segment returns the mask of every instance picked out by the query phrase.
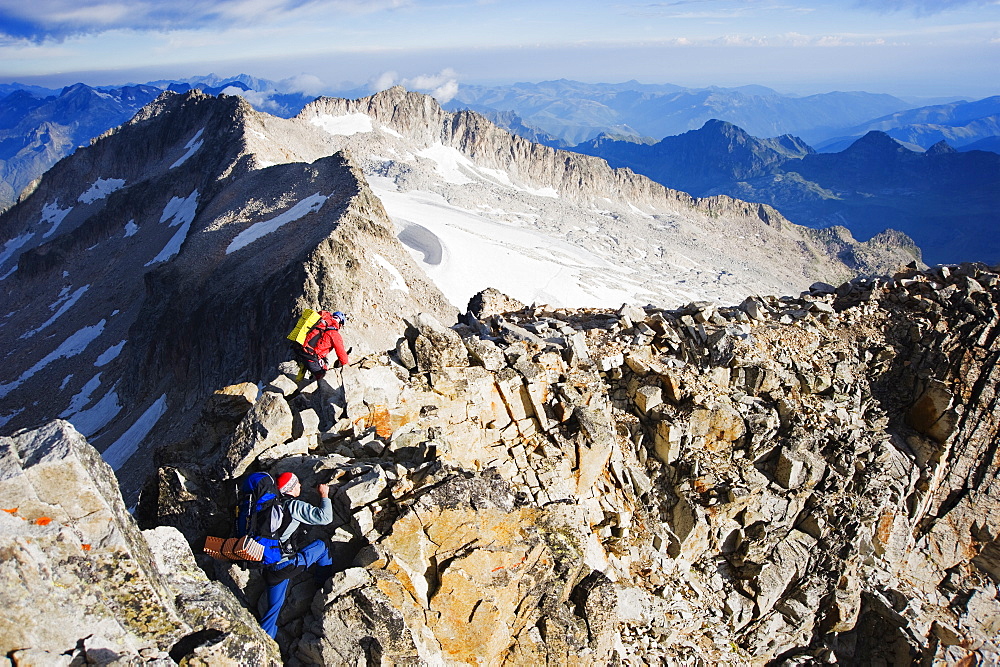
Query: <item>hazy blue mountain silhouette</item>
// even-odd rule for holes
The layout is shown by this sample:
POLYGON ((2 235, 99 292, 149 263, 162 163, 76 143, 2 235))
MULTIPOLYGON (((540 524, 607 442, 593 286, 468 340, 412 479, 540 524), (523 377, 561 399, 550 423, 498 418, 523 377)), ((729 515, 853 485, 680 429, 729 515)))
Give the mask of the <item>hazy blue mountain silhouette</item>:
POLYGON ((604 158, 614 167, 627 167, 663 184, 699 197, 722 194, 774 206, 793 222, 819 228, 842 223, 860 240, 865 240, 890 227, 910 235, 924 251, 924 260, 930 264, 969 261, 1000 262, 1000 237, 996 232, 1000 218, 1000 155, 983 151, 957 151, 945 142, 938 142, 925 152, 912 151, 884 132, 871 131, 838 153, 817 153, 801 140, 788 135, 762 140, 731 124, 715 120, 698 129, 651 144, 603 137, 578 146, 573 150, 604 158))

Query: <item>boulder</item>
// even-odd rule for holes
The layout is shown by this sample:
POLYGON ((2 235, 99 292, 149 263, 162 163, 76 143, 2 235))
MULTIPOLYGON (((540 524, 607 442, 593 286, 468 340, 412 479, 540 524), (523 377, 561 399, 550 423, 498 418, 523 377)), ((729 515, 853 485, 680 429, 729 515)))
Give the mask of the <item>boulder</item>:
POLYGON ((260 453, 291 438, 293 429, 293 416, 288 404, 282 395, 272 392, 265 392, 237 426, 230 442, 223 466, 226 474, 235 477, 243 474, 260 453))
POLYGON ((935 379, 930 379, 923 391, 906 415, 906 423, 917 431, 930 437, 939 443, 944 443, 954 431, 958 420, 958 414, 952 409, 952 405, 954 396, 945 383, 935 379))
POLYGON ((7 583, 0 589, 0 601, 6 610, 0 622, 0 650, 5 656, 17 651, 16 664, 58 664, 58 656, 71 655, 80 645, 89 660, 141 662, 138 656, 168 655, 172 662, 281 665, 277 647, 229 591, 209 581, 195 564, 188 542, 172 527, 141 533, 123 503, 113 471, 69 423, 58 421, 0 440, 0 532, 0 578, 7 583))
POLYGON ((494 342, 474 337, 464 339, 465 344, 470 356, 471 360, 490 371, 496 371, 507 365, 503 354, 494 342))
POLYGON ((524 304, 512 298, 493 288, 488 288, 478 293, 471 298, 466 309, 479 320, 484 320, 494 315, 500 315, 510 312, 521 310, 525 308, 524 304))
POLYGON ((415 356, 418 368, 423 371, 440 369, 451 366, 469 366, 468 352, 461 338, 457 332, 442 325, 432 316, 426 313, 422 313, 417 316, 415 323, 418 333, 414 345, 415 356))

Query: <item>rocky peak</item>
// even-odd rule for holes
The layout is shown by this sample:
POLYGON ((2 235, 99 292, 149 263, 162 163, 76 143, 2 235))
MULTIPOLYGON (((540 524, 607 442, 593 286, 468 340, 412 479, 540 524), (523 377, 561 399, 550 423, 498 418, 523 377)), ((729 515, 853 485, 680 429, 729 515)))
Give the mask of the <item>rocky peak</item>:
POLYGON ((913 153, 893 138, 884 132, 873 130, 867 133, 852 144, 843 153, 860 159, 861 157, 877 158, 881 161, 892 156, 913 153))
POLYGON ((928 148, 925 152, 926 155, 933 155, 957 153, 957 150, 953 147, 945 140, 941 140, 928 148))

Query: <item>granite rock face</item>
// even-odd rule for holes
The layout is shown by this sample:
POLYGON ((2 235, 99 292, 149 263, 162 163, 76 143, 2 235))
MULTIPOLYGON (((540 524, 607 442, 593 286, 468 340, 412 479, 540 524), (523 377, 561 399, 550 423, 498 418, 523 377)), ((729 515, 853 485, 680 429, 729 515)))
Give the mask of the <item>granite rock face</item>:
POLYGON ((124 505, 112 470, 70 424, 59 421, 0 440, 0 579, 0 598, 5 610, 0 626, 0 663, 18 665, 125 664, 280 664, 277 646, 260 629, 228 589, 208 579, 196 565, 190 547, 177 530, 167 527, 141 532, 124 505))
MULTIPOLYGON (((492 346, 498 355, 472 354, 466 363, 407 370, 399 359, 414 356, 417 336, 404 340, 389 354, 348 368, 338 393, 311 384, 288 403, 291 410, 327 414, 301 456, 260 457, 249 469, 297 472, 307 488, 329 481, 339 518, 310 532, 331 541, 339 572, 319 586, 307 574, 293 584, 278 638, 287 664, 642 664, 701 660, 714 664, 990 663, 1000 657, 995 640, 1000 615, 994 450, 999 428, 996 406, 1000 276, 981 265, 962 265, 831 286, 820 284, 796 297, 756 297, 731 308, 696 302, 680 309, 558 310, 529 307, 480 319, 468 315, 450 330, 471 350, 492 346)), ((189 490, 227 483, 210 457, 186 461, 176 450, 161 455, 160 480, 184 476, 191 502, 207 500, 189 490)), ((155 494, 160 513, 145 520, 183 529, 190 540, 218 528, 177 512, 179 484, 160 484, 155 494)), ((252 605, 263 587, 256 576, 232 578, 230 569, 202 558, 202 564, 252 605)), ((215 500, 220 517, 227 501, 222 493, 215 500)))

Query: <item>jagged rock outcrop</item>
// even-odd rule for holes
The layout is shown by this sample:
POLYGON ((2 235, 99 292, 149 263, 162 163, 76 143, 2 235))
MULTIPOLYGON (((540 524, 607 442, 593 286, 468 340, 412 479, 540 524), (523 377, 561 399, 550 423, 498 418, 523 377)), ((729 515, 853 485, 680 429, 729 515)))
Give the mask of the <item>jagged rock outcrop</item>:
MULTIPOLYGON (((735 308, 697 302, 680 309, 556 310, 529 307, 452 327, 470 351, 492 345, 501 356, 470 355, 468 363, 404 369, 396 352, 344 369, 342 392, 312 383, 288 403, 293 412, 337 415, 305 436, 305 450, 288 458, 259 455, 255 467, 298 473, 306 486, 330 482, 338 519, 310 533, 330 539, 342 570, 320 588, 307 577, 295 581, 278 637, 288 664, 408 662, 423 664, 659 663, 692 659, 731 664, 988 663, 997 659, 998 573, 995 476, 1000 278, 994 268, 964 265, 832 285, 818 283, 798 297, 751 297, 735 308)), ((143 522, 176 526, 192 541, 226 527, 227 494, 208 495, 198 489, 225 487, 224 443, 195 458, 190 444, 160 453, 160 480, 145 498, 143 522)), ((203 565, 252 604, 262 583, 201 556, 203 565)), ((416 338, 404 338, 395 350, 413 349, 416 338)))
POLYGON ((191 548, 176 529, 163 527, 141 532, 125 507, 112 470, 69 422, 57 421, 40 428, 0 439, 0 509, 0 601, 5 609, 0 625, 0 663, 15 665, 142 664, 159 665, 280 664, 277 647, 229 591, 207 578, 192 558, 191 548))

